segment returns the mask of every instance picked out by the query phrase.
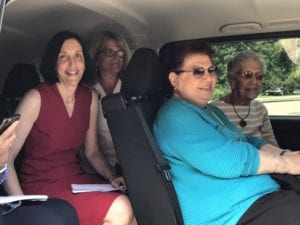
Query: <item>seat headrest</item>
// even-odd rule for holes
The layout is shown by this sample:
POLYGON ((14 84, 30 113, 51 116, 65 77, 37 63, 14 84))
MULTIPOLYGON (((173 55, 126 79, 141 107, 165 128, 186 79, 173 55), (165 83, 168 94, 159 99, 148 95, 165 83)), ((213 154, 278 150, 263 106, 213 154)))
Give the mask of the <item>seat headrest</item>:
POLYGON ((4 85, 2 91, 3 95, 4 95, 9 98, 18 98, 22 97, 25 93, 27 91, 40 83, 40 79, 36 69, 34 65, 25 63, 18 63, 11 69, 4 83, 4 85))
POLYGON ((141 48, 136 50, 122 76, 122 80, 121 93, 128 97, 132 98, 136 97, 138 99, 148 98, 150 96, 156 95, 160 91, 162 82, 160 69, 158 55, 155 51, 149 48, 141 48))

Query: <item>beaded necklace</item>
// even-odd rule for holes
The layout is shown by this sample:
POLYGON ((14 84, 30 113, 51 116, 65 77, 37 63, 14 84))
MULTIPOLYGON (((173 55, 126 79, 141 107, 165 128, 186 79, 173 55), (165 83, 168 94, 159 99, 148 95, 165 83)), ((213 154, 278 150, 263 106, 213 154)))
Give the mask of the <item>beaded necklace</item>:
POLYGON ((204 108, 219 122, 224 128, 228 128, 227 127, 221 119, 207 106, 204 108))
MULTIPOLYGON (((210 109, 208 105, 206 106, 205 106, 204 110, 205 110, 217 121, 218 121, 219 124, 224 128, 228 130, 233 133, 233 134, 236 138, 239 142, 240 141, 242 140, 240 136, 239 136, 237 132, 235 132, 228 128, 222 120, 210 109)), ((176 92, 174 92, 173 95, 174 98, 179 100, 182 101, 186 101, 176 92)), ((202 118, 205 120, 209 123, 205 118, 202 118)))
POLYGON ((218 121, 221 125, 223 127, 231 132, 232 132, 232 133, 236 138, 239 142, 240 141, 242 140, 240 136, 239 136, 237 132, 235 132, 227 127, 221 119, 208 107, 210 106, 206 106, 205 109, 218 121))

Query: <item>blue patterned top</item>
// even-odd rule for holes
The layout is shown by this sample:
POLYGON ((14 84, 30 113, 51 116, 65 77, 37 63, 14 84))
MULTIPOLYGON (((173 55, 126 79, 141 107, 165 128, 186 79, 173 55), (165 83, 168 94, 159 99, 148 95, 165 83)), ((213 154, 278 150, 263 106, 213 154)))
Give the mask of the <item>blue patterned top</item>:
POLYGON ((5 167, 5 170, 1 173, 0 178, 0 184, 2 184, 6 179, 9 173, 9 169, 6 165, 5 167))

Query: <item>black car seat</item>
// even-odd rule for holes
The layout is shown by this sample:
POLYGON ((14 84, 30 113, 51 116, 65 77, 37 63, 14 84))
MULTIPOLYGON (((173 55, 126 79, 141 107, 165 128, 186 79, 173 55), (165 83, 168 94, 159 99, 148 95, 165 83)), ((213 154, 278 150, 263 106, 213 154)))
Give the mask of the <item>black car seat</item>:
POLYGON ((0 97, 0 119, 8 115, 11 115, 15 110, 15 109, 25 92, 32 88, 40 83, 40 78, 34 65, 26 63, 19 63, 14 65, 7 76, 2 89, 2 93, 0 97))
MULTIPOLYGON (((2 89, 2 93, 0 96, 0 122, 6 116, 13 114, 18 104, 23 96, 27 91, 40 83, 40 78, 38 72, 33 64, 25 63, 19 63, 14 65, 7 76, 2 89)), ((19 170, 23 157, 23 153, 22 150, 15 160, 15 166, 17 171, 19 170)))
POLYGON ((122 82, 121 93, 108 96, 102 99, 103 111, 108 123, 117 154, 120 166, 127 184, 128 194, 132 204, 137 221, 139 225, 183 225, 182 215, 177 200, 177 198, 169 171, 170 167, 161 154, 157 144, 154 139, 151 130, 153 120, 162 101, 160 94, 162 81, 160 72, 158 56, 155 51, 147 48, 141 48, 136 51, 132 57, 127 68, 122 77, 122 82))

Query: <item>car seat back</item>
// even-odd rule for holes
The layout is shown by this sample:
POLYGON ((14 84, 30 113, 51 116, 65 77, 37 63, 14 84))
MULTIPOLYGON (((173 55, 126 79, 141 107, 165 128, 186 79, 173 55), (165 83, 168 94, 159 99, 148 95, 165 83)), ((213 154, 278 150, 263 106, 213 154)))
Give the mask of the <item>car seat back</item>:
MULTIPOLYGON (((22 97, 27 91, 40 83, 40 78, 34 65, 27 63, 19 63, 14 65, 8 74, 5 81, 2 89, 2 93, 0 96, 0 122, 5 117, 13 114, 22 97)), ((23 152, 22 150, 15 160, 15 166, 17 171, 19 171, 23 158, 23 152)))
POLYGON ((40 83, 40 78, 34 65, 26 63, 19 63, 14 65, 7 76, 2 89, 2 93, 0 97, 0 115, 1 119, 7 115, 11 115, 15 110, 19 102, 23 96, 27 91, 40 83))
POLYGON ((138 224, 145 225, 182 225, 183 221, 178 203, 177 198, 169 172, 170 166, 163 158, 157 144, 154 139, 151 130, 153 120, 162 101, 160 93, 161 89, 161 78, 158 57, 155 51, 147 48, 143 48, 137 50, 132 57, 123 75, 121 93, 107 96, 102 99, 103 111, 107 120, 117 154, 120 166, 127 184, 128 194, 131 201, 138 224))

